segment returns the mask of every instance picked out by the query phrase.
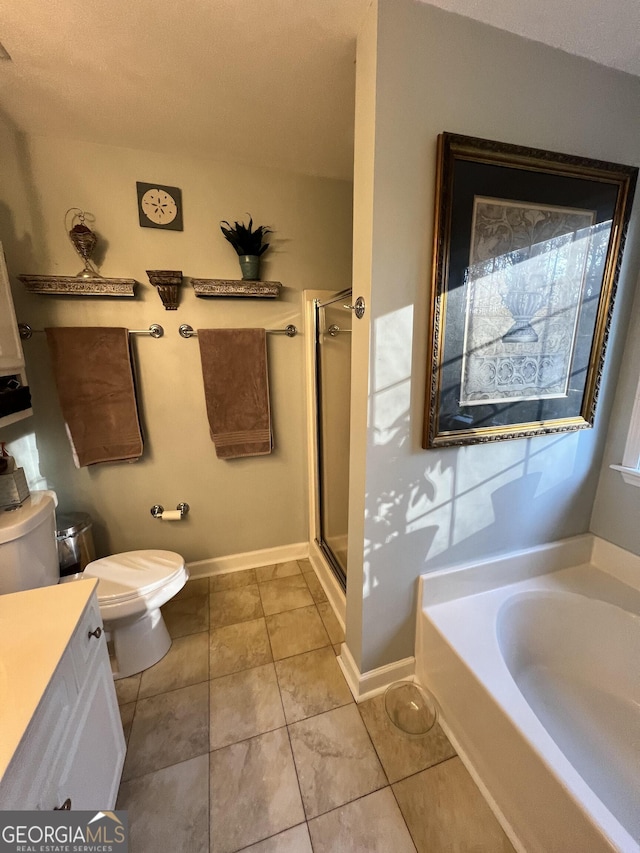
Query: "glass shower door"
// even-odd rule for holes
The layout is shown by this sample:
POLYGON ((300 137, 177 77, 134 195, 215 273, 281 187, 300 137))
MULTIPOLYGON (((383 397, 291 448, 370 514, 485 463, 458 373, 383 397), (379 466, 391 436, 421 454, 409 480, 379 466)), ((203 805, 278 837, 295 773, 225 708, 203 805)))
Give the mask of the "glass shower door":
POLYGON ((346 588, 348 523, 351 349, 351 329, 352 311, 343 306, 351 299, 351 291, 345 291, 322 303, 316 303, 316 366, 318 457, 318 514, 319 544, 342 586, 346 588))

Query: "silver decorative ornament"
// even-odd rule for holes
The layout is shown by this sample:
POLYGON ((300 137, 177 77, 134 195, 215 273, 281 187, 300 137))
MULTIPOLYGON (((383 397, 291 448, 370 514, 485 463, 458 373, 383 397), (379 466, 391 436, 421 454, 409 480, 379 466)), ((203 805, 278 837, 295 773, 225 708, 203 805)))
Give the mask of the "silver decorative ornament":
POLYGON ((91 259, 97 243, 97 235, 85 224, 85 220, 90 217, 93 222, 93 215, 76 208, 70 208, 65 215, 65 227, 73 247, 84 263, 84 268, 75 276, 81 278, 91 278, 102 277, 92 264, 91 259))

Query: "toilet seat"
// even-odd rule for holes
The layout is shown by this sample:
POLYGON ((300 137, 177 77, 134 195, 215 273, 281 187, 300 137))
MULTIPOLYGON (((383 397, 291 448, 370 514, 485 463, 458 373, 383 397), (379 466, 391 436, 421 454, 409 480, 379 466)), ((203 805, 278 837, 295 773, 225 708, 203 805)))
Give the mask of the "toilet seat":
POLYGON ((141 598, 146 598, 168 585, 174 586, 173 581, 180 579, 185 575, 185 565, 183 557, 177 553, 163 550, 141 550, 120 553, 99 559, 88 564, 84 572, 85 576, 97 578, 99 582, 97 592, 99 604, 108 606, 119 605, 141 598))

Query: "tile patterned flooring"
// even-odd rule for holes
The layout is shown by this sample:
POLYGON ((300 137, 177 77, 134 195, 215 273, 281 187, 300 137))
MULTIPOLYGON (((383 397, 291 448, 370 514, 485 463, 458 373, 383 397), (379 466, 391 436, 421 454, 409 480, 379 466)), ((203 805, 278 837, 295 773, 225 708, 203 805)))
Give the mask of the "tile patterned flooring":
POLYGON ((129 811, 130 853, 237 853, 448 853, 513 853, 509 843, 439 726, 421 739, 402 735, 387 719, 381 695, 356 706, 335 657, 345 637, 308 559, 191 581, 162 611, 174 643, 165 658, 145 673, 115 682, 128 747, 117 807, 129 811))

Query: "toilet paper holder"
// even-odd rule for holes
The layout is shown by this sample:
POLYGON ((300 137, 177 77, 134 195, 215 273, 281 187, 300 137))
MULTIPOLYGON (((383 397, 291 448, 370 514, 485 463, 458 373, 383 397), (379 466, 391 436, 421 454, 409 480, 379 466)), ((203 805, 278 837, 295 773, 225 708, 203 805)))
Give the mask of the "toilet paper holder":
MULTIPOLYGON (((149 510, 152 516, 157 519, 161 519, 164 512, 164 507, 160 505, 155 505, 149 510)), ((176 510, 180 512, 180 518, 182 519, 188 513, 190 508, 188 503, 184 502, 180 502, 176 507, 176 510)))

